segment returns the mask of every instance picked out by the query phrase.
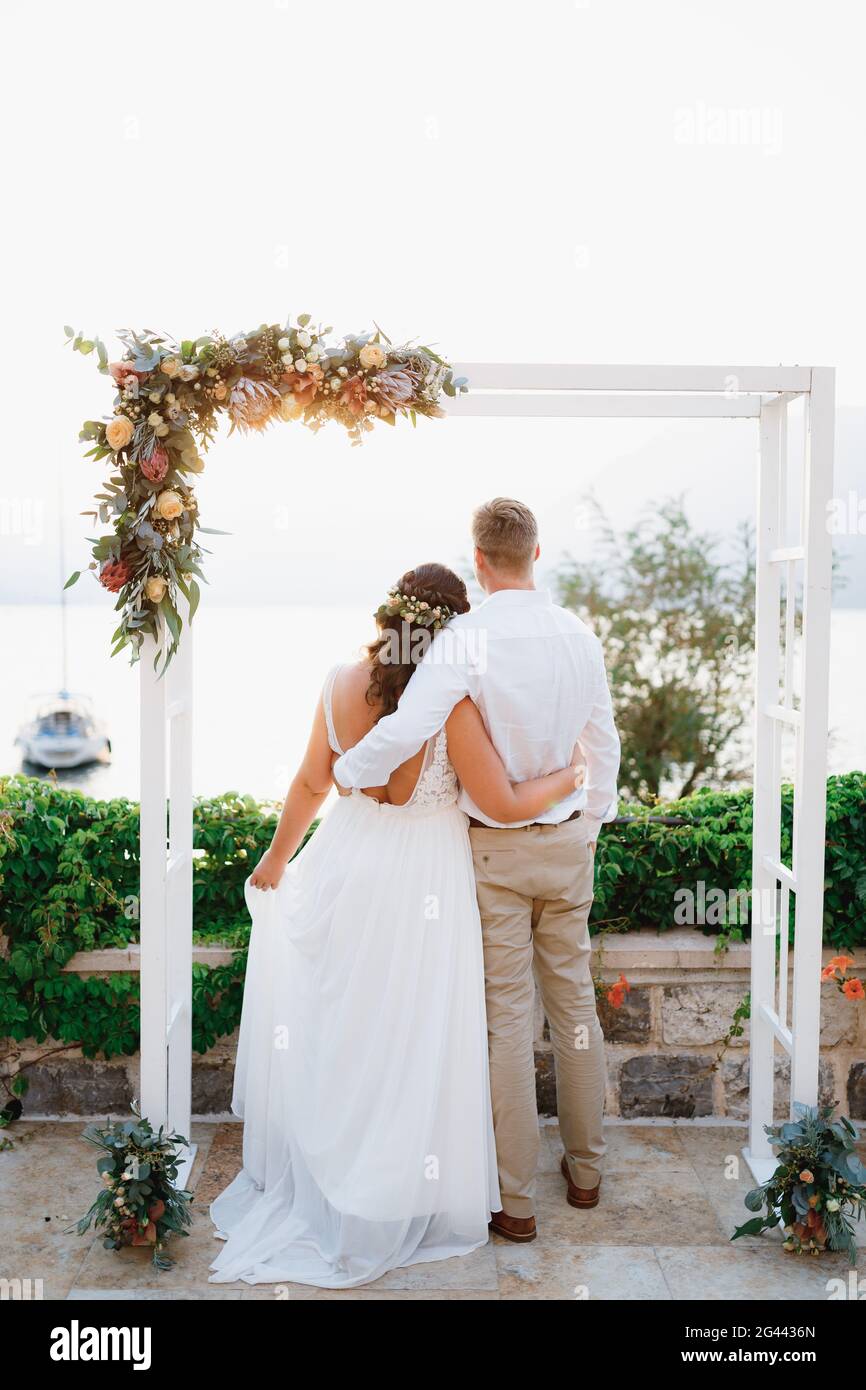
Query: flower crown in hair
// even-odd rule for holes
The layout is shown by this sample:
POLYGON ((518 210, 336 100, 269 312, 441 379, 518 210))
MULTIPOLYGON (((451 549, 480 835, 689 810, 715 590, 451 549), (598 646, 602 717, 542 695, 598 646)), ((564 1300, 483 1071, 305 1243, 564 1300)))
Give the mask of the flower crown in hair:
POLYGON ((433 605, 414 596, 403 594, 396 588, 389 592, 386 602, 381 605, 374 616, 378 624, 383 625, 387 619, 399 616, 404 621, 437 631, 444 627, 455 616, 445 604, 433 605))

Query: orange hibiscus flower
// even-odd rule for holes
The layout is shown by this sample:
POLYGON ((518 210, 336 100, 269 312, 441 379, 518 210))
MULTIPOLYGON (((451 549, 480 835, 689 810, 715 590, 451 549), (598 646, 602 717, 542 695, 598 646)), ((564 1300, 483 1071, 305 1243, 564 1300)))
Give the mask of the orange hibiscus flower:
POLYGON ((835 970, 837 970, 843 975, 850 966, 854 964, 854 958, 848 957, 844 955, 840 955, 832 958, 827 969, 831 967, 835 970))
POLYGON ((842 991, 845 996, 850 999, 863 999, 866 995, 863 983, 859 978, 853 978, 845 981, 842 987, 842 991))
POLYGON ((610 988, 607 993, 607 1002, 615 1009, 621 1008, 626 995, 630 990, 630 986, 625 976, 621 973, 619 978, 610 988))

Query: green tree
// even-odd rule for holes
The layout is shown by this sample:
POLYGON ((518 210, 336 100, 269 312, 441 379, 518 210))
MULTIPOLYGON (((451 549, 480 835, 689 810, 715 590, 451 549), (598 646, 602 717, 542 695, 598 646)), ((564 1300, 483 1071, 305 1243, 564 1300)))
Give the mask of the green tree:
POLYGON ((594 515, 595 542, 590 565, 568 560, 558 575, 560 601, 585 619, 603 642, 616 719, 623 746, 620 788, 631 797, 650 802, 664 793, 684 797, 699 786, 718 786, 741 779, 747 770, 742 731, 749 718, 754 634, 754 561, 749 527, 740 528, 740 554, 731 560, 720 559, 721 537, 692 529, 679 498, 645 511, 634 526, 618 535, 595 500, 587 500, 594 515))

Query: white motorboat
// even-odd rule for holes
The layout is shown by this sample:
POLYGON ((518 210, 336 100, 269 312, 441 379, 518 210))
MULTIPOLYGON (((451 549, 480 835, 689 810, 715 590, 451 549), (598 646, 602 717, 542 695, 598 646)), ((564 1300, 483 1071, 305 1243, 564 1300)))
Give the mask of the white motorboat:
MULTIPOLYGON (((60 588, 60 656, 62 688, 58 691, 31 697, 31 705, 26 721, 20 728, 15 742, 21 749, 24 762, 45 770, 77 768, 110 760, 111 746, 104 724, 97 717, 89 695, 68 692, 68 660, 67 601, 66 587, 60 588)), ((61 581, 65 572, 65 553, 63 489, 62 475, 58 483, 60 497, 59 516, 58 556, 61 581)))
POLYGON ((32 715, 19 731, 16 742, 21 747, 24 760, 46 769, 56 769, 78 767, 98 761, 106 761, 110 754, 110 741, 101 722, 97 718, 88 697, 61 690, 55 695, 38 697, 34 704, 32 715))

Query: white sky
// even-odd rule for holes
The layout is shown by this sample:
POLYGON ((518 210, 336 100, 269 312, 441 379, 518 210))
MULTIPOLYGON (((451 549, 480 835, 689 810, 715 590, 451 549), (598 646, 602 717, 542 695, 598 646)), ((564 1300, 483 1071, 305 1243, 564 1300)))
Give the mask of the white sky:
MULTIPOLYGON (((301 310, 347 331, 379 321, 394 339, 419 335, 456 360, 835 363, 841 403, 866 408, 863 156, 866 140, 863 5, 773 0, 637 3, 609 0, 442 0, 436 5, 268 0, 150 0, 146 6, 45 1, 6 9, 2 91, 6 189, 13 192, 3 227, 7 289, 2 351, 7 388, 0 501, 32 508, 32 528, 1 527, 0 597, 50 599, 56 591, 57 478, 62 474, 70 527, 68 571, 87 559, 75 519, 100 479, 75 442, 81 419, 109 411, 112 388, 89 361, 62 349, 64 322, 113 342, 115 326, 159 327, 181 338, 217 328, 228 333, 301 310), (743 142, 743 112, 756 138, 743 142)), ((204 522, 236 533, 214 541, 213 601, 374 599, 408 563, 464 556, 470 506, 492 492, 516 492, 538 508, 552 554, 581 541, 573 520, 577 495, 591 484, 620 521, 645 501, 686 486, 698 520, 728 527, 751 505, 751 437, 741 423, 667 427, 651 424, 423 422, 416 436, 403 426, 354 451, 337 432, 310 438, 298 426, 215 449, 201 484, 204 522)), ((93 584, 74 598, 105 601, 93 584)))

